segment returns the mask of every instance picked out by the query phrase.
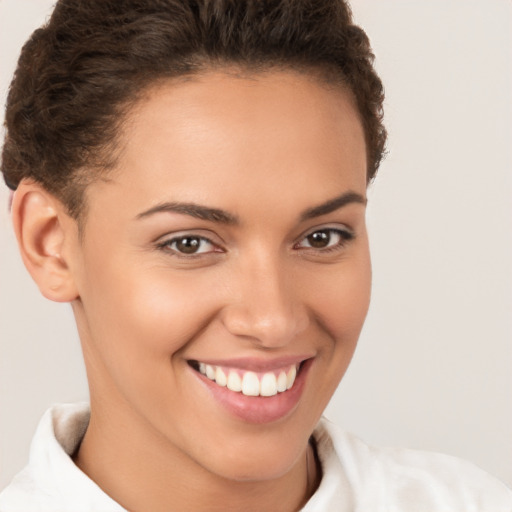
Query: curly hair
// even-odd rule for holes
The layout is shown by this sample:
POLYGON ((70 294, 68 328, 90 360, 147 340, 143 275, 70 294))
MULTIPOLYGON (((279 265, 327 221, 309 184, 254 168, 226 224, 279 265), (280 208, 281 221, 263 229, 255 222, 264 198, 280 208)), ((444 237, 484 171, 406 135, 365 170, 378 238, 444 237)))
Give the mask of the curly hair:
POLYGON ((365 134, 368 161, 367 182, 374 177, 384 153, 386 133, 383 123, 383 86, 373 67, 374 57, 365 31, 353 24, 350 6, 341 0, 59 0, 48 23, 35 31, 24 46, 8 94, 5 119, 6 132, 2 155, 1 168, 6 184, 14 190, 23 178, 32 178, 62 201, 72 217, 79 218, 83 210, 85 188, 102 172, 115 166, 116 144, 124 118, 147 87, 162 79, 198 74, 214 68, 230 66, 256 73, 275 68, 293 69, 304 73, 315 72, 327 80, 348 87, 355 99, 365 134))

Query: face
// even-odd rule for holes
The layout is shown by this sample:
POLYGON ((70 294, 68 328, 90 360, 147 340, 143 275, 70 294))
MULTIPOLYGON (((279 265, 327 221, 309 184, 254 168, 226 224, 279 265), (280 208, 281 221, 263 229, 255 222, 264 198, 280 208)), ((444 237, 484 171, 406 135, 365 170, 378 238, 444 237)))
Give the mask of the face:
POLYGON ((290 72, 275 72, 243 78, 217 73, 206 74, 184 83, 170 83, 151 90, 129 116, 122 137, 123 154, 109 179, 92 184, 87 191, 88 208, 82 241, 76 241, 71 265, 80 297, 74 303, 91 389, 91 403, 99 421, 108 424, 123 423, 147 443, 156 442, 212 473, 239 480, 269 479, 286 473, 304 452, 308 439, 351 360, 368 307, 371 275, 365 219, 366 157, 363 131, 351 96, 339 88, 330 88, 311 78, 290 72))

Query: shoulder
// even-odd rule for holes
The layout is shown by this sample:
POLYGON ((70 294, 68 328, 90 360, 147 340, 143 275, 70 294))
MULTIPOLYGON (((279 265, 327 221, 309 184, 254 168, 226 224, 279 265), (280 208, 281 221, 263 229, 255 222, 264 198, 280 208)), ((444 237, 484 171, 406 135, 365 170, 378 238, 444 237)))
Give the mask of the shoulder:
POLYGON ((36 512, 49 510, 56 505, 56 498, 40 487, 36 482, 32 474, 29 466, 27 466, 13 478, 11 482, 0 494, 0 512, 36 512))
POLYGON ((66 511, 81 512, 95 510, 107 512, 121 512, 125 510, 109 497, 73 463, 71 456, 83 437, 89 420, 89 407, 87 403, 55 405, 44 414, 38 426, 31 445, 29 463, 0 494, 0 512, 62 512, 66 511))
POLYGON ((401 448, 376 448, 339 428, 323 418, 315 433, 320 458, 327 471, 338 470, 348 482, 343 485, 351 489, 356 510, 377 510, 397 512, 475 511, 484 512, 512 512, 512 491, 501 482, 471 463, 448 455, 401 448))

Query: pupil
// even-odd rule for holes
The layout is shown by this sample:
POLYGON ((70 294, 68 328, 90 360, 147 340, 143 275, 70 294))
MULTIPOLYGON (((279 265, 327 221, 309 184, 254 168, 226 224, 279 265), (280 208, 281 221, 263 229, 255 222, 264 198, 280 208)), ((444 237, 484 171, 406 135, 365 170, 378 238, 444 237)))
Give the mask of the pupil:
POLYGON ((312 247, 317 248, 323 248, 329 245, 330 239, 330 234, 326 231, 319 231, 314 233, 313 233, 307 237, 309 243, 312 247))
POLYGON ((196 237, 186 237, 188 238, 183 238, 176 242, 176 246, 179 251, 186 254, 191 254, 195 253, 198 249, 200 244, 200 239, 196 237))

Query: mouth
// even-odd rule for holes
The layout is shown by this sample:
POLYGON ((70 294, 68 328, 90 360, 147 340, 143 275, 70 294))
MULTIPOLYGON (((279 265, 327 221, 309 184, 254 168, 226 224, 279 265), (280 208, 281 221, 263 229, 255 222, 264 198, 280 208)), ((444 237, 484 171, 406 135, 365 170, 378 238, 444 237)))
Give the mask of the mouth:
POLYGON ((193 369, 201 374, 221 388, 225 388, 233 392, 238 393, 251 397, 272 397, 280 393, 283 393, 293 388, 298 374, 300 373, 306 361, 290 364, 270 371, 262 372, 247 370, 239 368, 210 364, 195 360, 191 360, 187 362, 193 369))
POLYGON ((207 393, 209 402, 212 406, 216 403, 232 417, 250 424, 265 424, 287 418, 298 408, 306 385, 306 380, 315 358, 307 356, 303 357, 285 357, 269 361, 265 361, 246 358, 213 361, 187 360, 188 367, 207 393))

